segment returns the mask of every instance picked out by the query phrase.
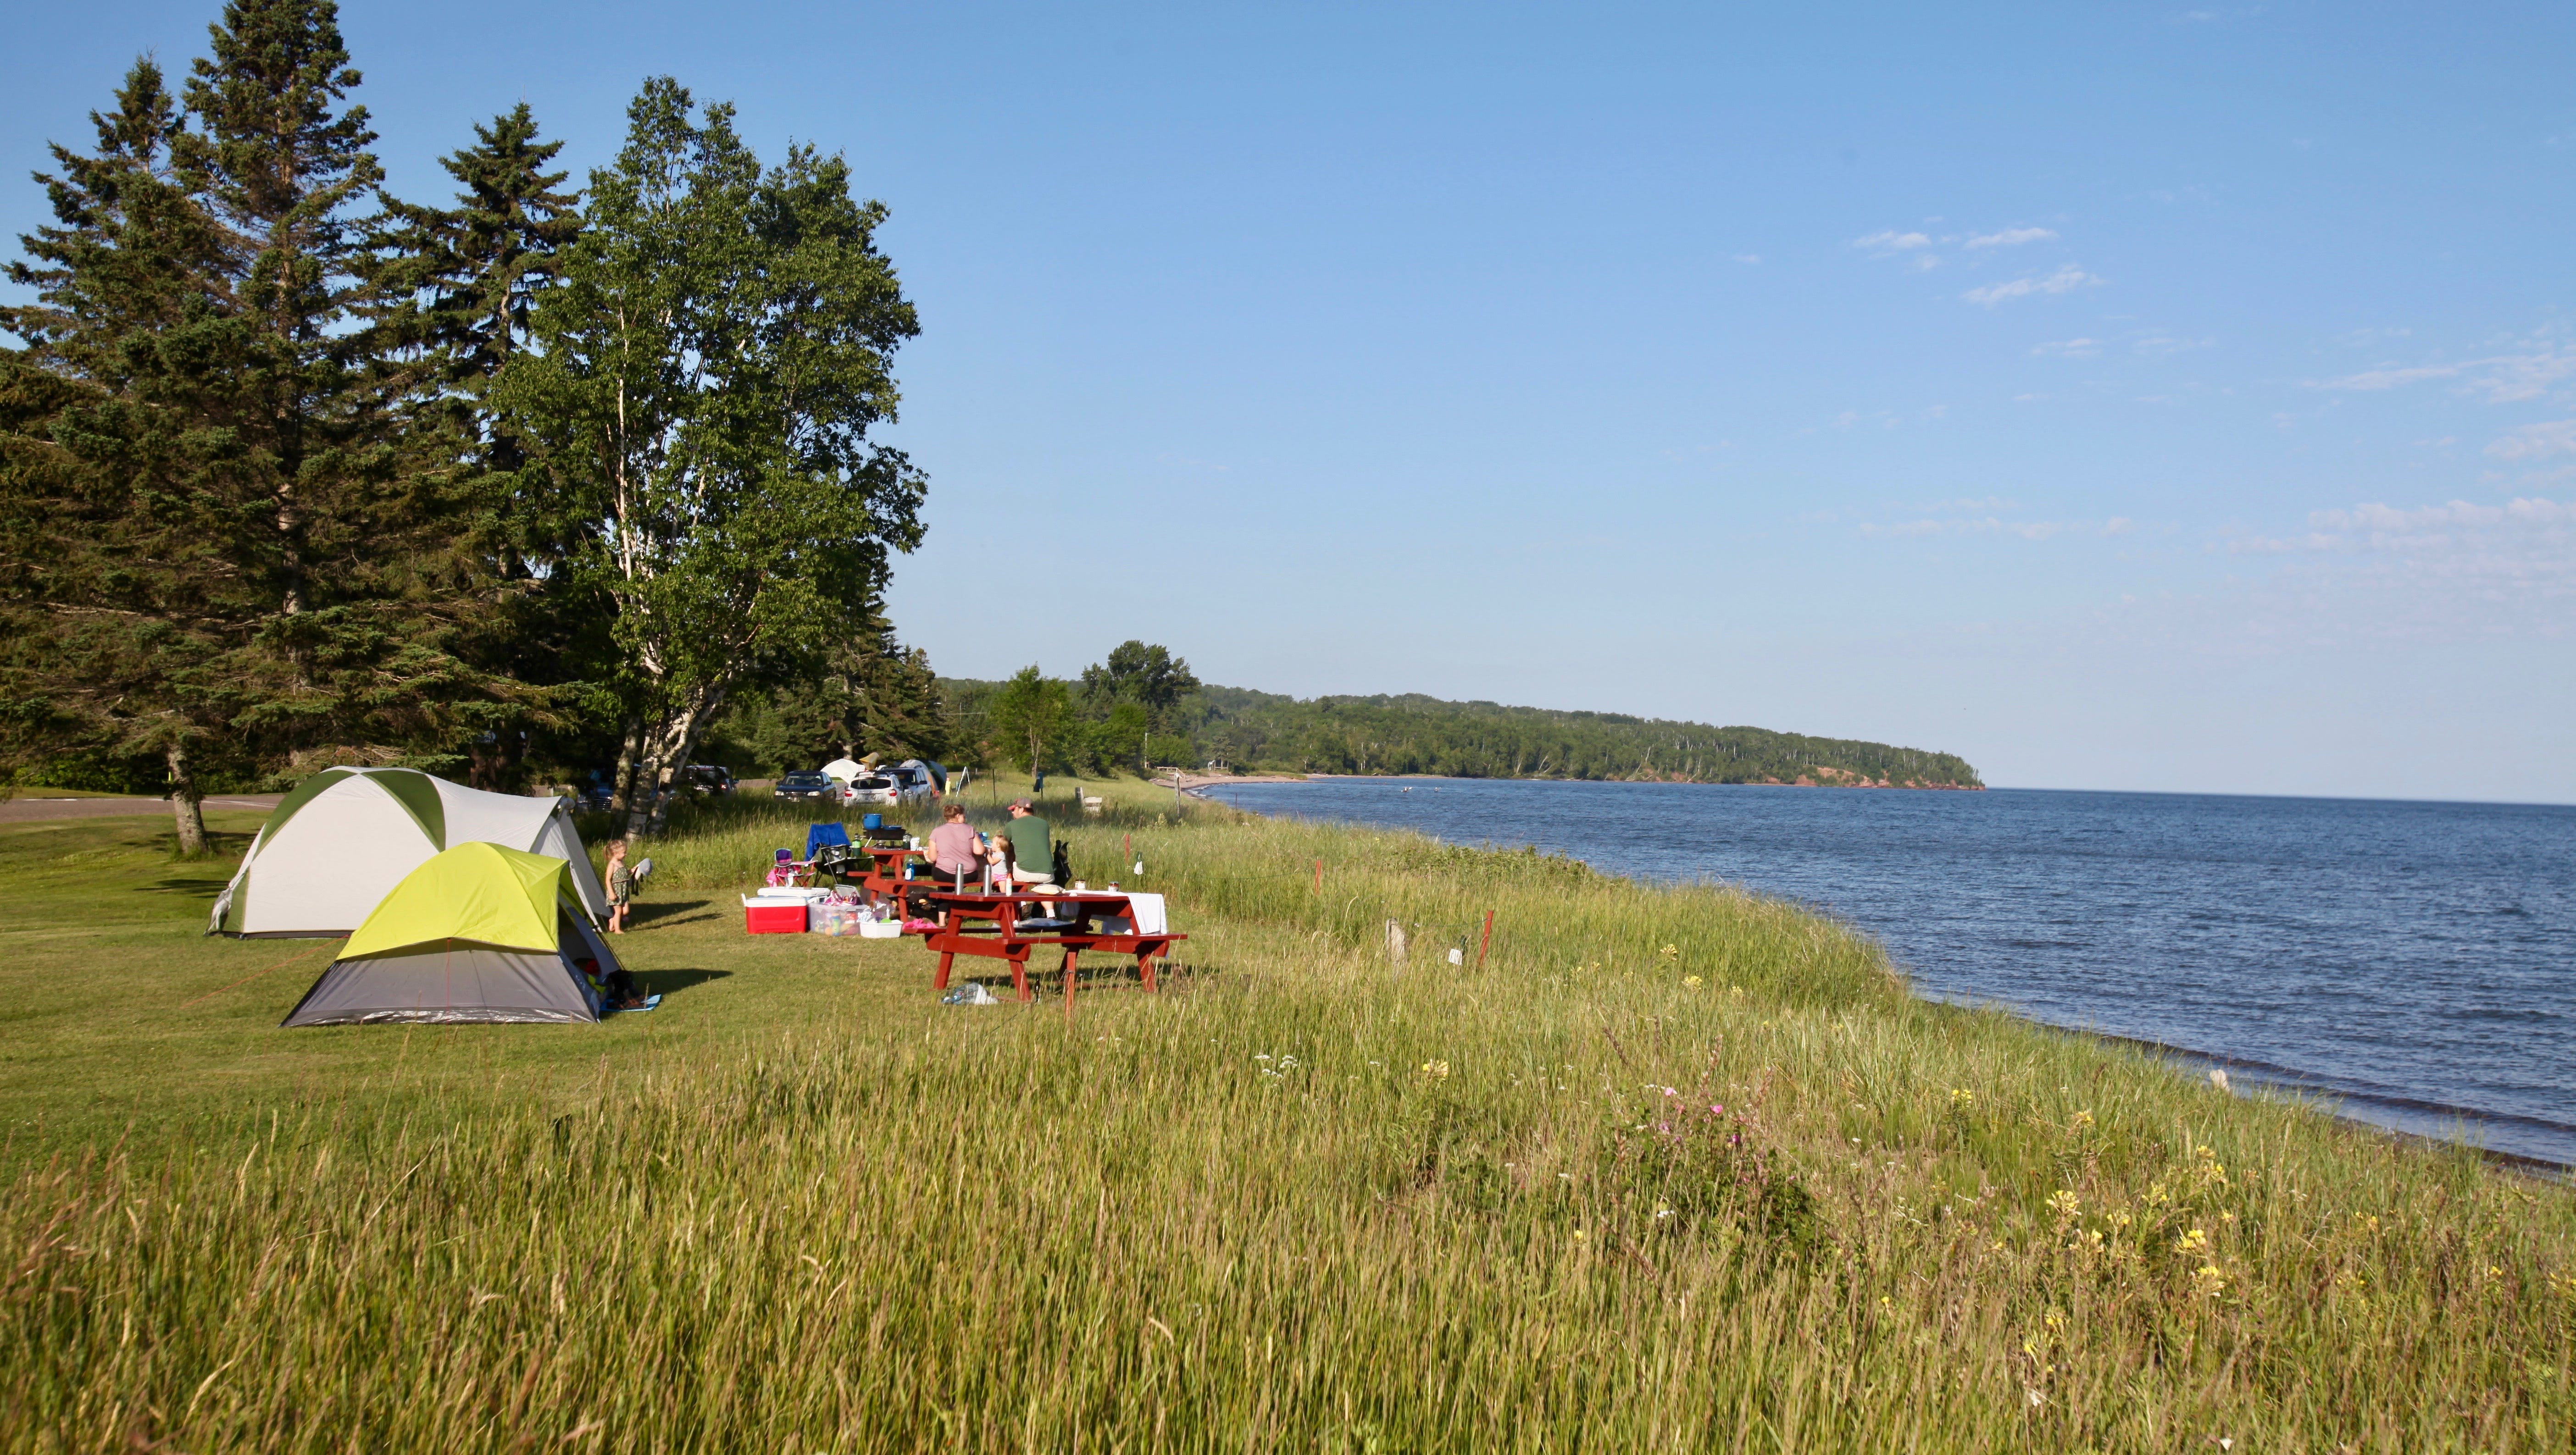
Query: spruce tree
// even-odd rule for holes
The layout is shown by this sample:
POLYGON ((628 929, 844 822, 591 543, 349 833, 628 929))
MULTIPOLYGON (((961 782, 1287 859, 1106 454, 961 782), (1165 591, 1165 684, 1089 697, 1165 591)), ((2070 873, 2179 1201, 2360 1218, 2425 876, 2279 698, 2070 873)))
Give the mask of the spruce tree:
MULTIPOLYGON (((446 383, 476 400, 526 337, 535 296, 558 272, 557 254, 579 233, 578 195, 557 190, 569 173, 545 169, 563 147, 562 141, 538 142, 538 126, 525 102, 487 124, 475 125, 476 144, 441 159, 441 165, 460 186, 453 209, 389 202, 379 244, 387 255, 377 280, 400 299, 402 342, 434 354, 446 383)), ((493 443, 506 450, 506 437, 493 443)))
POLYGON ((558 569, 575 540, 595 526, 561 505, 541 477, 523 478, 524 450, 489 405, 492 382, 526 338, 535 295, 559 273, 558 253, 580 232, 576 194, 559 190, 568 173, 546 169, 564 143, 540 141, 531 109, 525 103, 474 128, 476 143, 440 160, 459 188, 451 208, 412 205, 388 198, 374 239, 371 277, 385 296, 376 325, 381 368, 393 391, 414 399, 406 423, 407 442, 426 470, 443 472, 456 499, 457 549, 483 562, 495 580, 494 609, 454 649, 469 661, 547 689, 526 694, 519 713, 490 712, 471 752, 470 779, 483 788, 515 787, 530 730, 558 720, 546 707, 578 694, 567 678, 582 651, 578 640, 597 615, 558 569))
POLYGON ((83 748, 158 753, 167 765, 183 849, 202 846, 198 784, 209 765, 231 778, 353 755, 368 761, 422 760, 471 735, 479 713, 505 708, 522 690, 450 650, 490 609, 482 562, 461 546, 454 462, 425 461, 402 427, 415 384, 380 367, 379 304, 358 206, 380 181, 363 107, 343 105, 356 82, 329 0, 234 0, 174 110, 156 67, 138 63, 88 157, 57 148, 48 188, 57 223, 26 237, 12 274, 39 302, 0 312, 0 324, 28 344, 5 360, 7 513, 15 529, 0 550, 11 641, 0 655, 0 704, 16 756, 83 748))

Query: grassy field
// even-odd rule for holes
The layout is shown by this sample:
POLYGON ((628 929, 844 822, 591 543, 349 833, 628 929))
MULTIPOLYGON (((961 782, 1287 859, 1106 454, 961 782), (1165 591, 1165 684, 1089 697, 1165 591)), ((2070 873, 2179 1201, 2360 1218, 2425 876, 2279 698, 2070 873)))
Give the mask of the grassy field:
POLYGON ((939 1007, 918 944, 741 935, 733 892, 802 821, 753 802, 712 807, 659 844, 646 916, 621 949, 666 1003, 600 1026, 275 1029, 329 949, 198 937, 222 864, 173 862, 162 823, 104 820, 0 829, 0 1111, 8 1121, 0 1240, 0 1436, 26 1449, 1993 1450, 2569 1450, 2576 1424, 2576 1198, 2463 1153, 2406 1146, 2291 1105, 2231 1098, 2127 1050, 1909 997, 1874 945, 1828 922, 1722 889, 1646 890, 1556 858, 1449 848, 1416 837, 1244 819, 1127 783, 1096 820, 1051 804, 1083 877, 1170 892, 1190 972, 1152 998, 1104 963, 1077 1006, 939 1007), (1386 921, 1407 926, 1408 960, 1389 964, 1386 921))

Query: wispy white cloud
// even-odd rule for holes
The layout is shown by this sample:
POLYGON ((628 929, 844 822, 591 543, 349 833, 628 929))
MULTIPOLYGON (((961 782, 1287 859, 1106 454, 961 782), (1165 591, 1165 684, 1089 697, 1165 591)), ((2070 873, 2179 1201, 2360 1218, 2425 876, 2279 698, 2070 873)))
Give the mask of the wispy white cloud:
POLYGON ((2060 295, 2084 286, 2101 284, 2104 280, 2070 263, 2044 277, 2027 277, 1973 289, 1962 295, 1965 300, 1989 307, 2014 299, 2038 295, 2060 295))
POLYGON ((1930 246, 1934 240, 1926 234, 1918 231, 1899 232, 1892 230, 1884 230, 1878 233, 1854 240, 1851 246, 1885 252, 1905 251, 1930 246))
POLYGON ((1760 254, 1736 254, 1731 256, 1733 261, 1748 265, 1758 265, 1764 260, 1760 254))
POLYGON ((1965 246, 1974 249, 2015 246, 2037 241, 2052 240, 2059 236, 2054 230, 2036 227, 2004 229, 1991 234, 1973 235, 1966 239, 1965 246))
POLYGON ((2379 392, 2433 380, 2458 380, 2461 393, 2481 395, 2490 403, 2516 402, 2542 397, 2561 381, 2576 376, 2576 348, 2542 337, 2533 339, 2513 351, 2454 361, 2409 366, 2389 365, 2312 383, 2310 387, 2347 392, 2379 392))
MULTIPOLYGON (((2408 510, 2377 503, 2310 512, 2307 533, 2279 537, 2249 536, 2226 541, 2225 548, 2230 554, 2274 554, 2324 552, 2445 552, 2483 535, 2501 534, 2570 544, 2570 527, 2576 527, 2576 506, 2541 497, 2517 498, 2499 507, 2462 501, 2408 510)), ((2576 569, 2576 556, 2562 563, 2576 569)))
POLYGON ((2528 425, 2486 447, 2485 453, 2494 458, 2510 461, 2542 460, 2561 454, 2576 454, 2576 418, 2528 425))
POLYGON ((1864 522, 1857 527, 1862 537, 1877 539, 1916 539, 1934 537, 2009 537, 2040 543, 2062 537, 2094 538, 2122 535, 2134 530, 2134 522, 2125 517, 2113 517, 2106 521, 2046 521, 2012 520, 1990 515, 1971 519, 1920 518, 1890 523, 1864 522))
POLYGON ((2211 338, 2189 339, 2156 334, 2134 340, 2132 347, 2136 353, 2153 356, 2167 355, 2210 346, 2216 342, 2211 338))
POLYGON ((2498 505, 2459 501, 2407 510, 2378 503, 2311 512, 2304 532, 2213 541, 2210 548, 2243 557, 2275 556, 2281 562, 2264 588, 2272 603, 2257 634, 2310 643, 2346 638, 2430 642, 2486 639, 2526 631, 2558 638, 2576 627, 2576 503, 2526 496, 2498 505))
POLYGON ((2029 352, 2034 356, 2054 356, 2078 358, 2092 357, 2099 353, 2100 345, 2098 341, 2088 337, 2081 337, 2062 341, 2044 342, 2034 346, 2029 352))

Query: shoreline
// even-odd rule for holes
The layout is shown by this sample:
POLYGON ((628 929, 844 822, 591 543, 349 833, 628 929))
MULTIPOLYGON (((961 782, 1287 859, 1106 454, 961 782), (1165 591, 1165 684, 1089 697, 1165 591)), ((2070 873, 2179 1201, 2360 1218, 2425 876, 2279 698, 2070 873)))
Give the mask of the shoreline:
POLYGON ((1931 792, 1986 792, 1986 784, 1904 783, 1856 778, 1816 780, 1803 775, 1795 780, 1766 779, 1720 782, 1683 777, 1576 778, 1541 776, 1463 778, 1447 774, 1283 773, 1216 774, 1185 772, 1149 780, 1162 787, 1179 786, 1185 793, 1209 786, 1258 783, 1299 783, 1321 781, 1429 781, 1475 783, 1527 782, 1581 783, 1616 783, 1721 787, 1801 787, 1931 792))
MULTIPOLYGON (((2335 1121, 2403 1143, 2472 1152, 2491 1166, 2556 1184, 2576 1184, 2576 1163, 2491 1147, 2461 1138, 2441 1136, 2342 1111, 2344 1102, 2375 1103, 2383 1098, 2316 1085, 2295 1070, 2134 1036, 2040 1019, 2001 1003, 1955 1001, 1924 994, 1909 976, 1903 976, 1910 994, 1927 1003, 1996 1009, 2032 1027, 2139 1051, 2168 1062, 2185 1079, 2201 1079, 2193 1073, 2215 1071, 2244 1077, 2247 1088, 2221 1084, 2229 1095, 2251 1100, 2257 1088, 2311 1105, 2335 1121)), ((1197 775, 1180 775, 1179 790, 1200 801, 1222 803, 1201 790, 1230 783, 1297 782, 1343 778, 1376 778, 1481 782, 1582 780, 1447 780, 1444 775, 1197 775)), ((2428 1118, 2449 1118, 2471 1127, 2499 1119, 2472 1109, 2426 1104, 2419 1107, 2399 1104, 2393 1109, 2419 1111, 2428 1118)), ((1605 870, 1584 860, 1592 872, 1654 888, 1654 882, 1605 870)), ((1344 819, 1351 826, 1379 832, 1401 831, 1384 825, 1344 819)), ((1257 810, 1223 804, 1233 810, 1268 818, 1257 810)), ((1736 886, 1760 897, 1777 898, 1742 885, 1736 886)))

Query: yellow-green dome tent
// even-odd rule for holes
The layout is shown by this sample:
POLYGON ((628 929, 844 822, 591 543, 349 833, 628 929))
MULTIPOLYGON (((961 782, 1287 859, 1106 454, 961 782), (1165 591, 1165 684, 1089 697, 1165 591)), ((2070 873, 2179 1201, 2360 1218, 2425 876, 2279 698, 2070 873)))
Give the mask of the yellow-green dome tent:
POLYGON ((366 918, 283 1024, 289 1026, 391 1022, 597 1022, 602 1006, 598 984, 619 967, 575 893, 565 860, 479 841, 464 843, 433 856, 400 881, 366 918))

